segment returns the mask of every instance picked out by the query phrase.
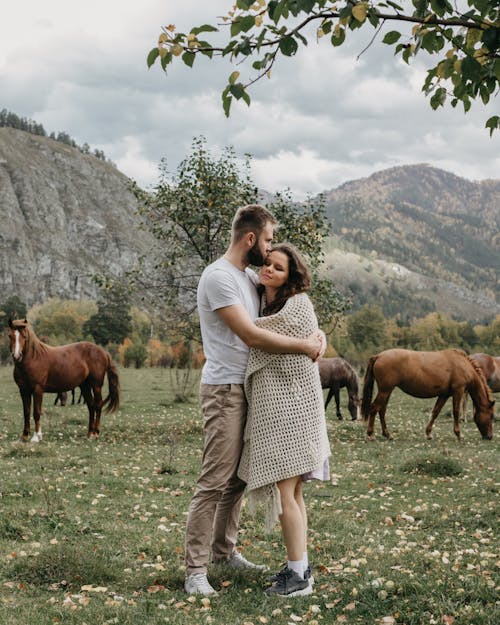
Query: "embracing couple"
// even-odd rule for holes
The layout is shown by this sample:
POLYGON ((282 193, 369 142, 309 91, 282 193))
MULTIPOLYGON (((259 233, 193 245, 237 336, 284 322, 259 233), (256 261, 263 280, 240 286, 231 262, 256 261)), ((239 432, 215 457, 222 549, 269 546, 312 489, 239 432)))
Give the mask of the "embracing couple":
POLYGON ((307 517, 301 486, 307 480, 329 478, 328 460, 330 453, 323 406, 323 397, 316 360, 325 350, 325 336, 319 329, 313 307, 306 293, 310 286, 310 274, 299 252, 289 244, 272 245, 276 219, 265 207, 250 205, 239 209, 233 220, 230 244, 225 254, 205 269, 199 281, 197 299, 203 344, 206 360, 202 373, 200 393, 204 424, 204 446, 201 471, 189 509, 186 530, 185 560, 186 568, 185 591, 191 594, 213 595, 217 593, 206 578, 209 561, 231 567, 264 570, 268 567, 251 563, 235 548, 243 493, 247 487, 250 511, 256 505, 263 505, 266 513, 266 525, 271 528, 279 518, 287 554, 287 564, 271 578, 265 593, 269 595, 295 596, 310 594, 314 583, 307 555, 307 517), (248 265, 261 267, 258 276, 248 265))

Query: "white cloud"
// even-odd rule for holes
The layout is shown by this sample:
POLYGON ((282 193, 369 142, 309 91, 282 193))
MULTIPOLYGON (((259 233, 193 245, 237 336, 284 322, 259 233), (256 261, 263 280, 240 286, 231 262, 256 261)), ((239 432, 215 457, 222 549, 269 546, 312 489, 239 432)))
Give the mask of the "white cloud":
MULTIPOLYGON (((432 111, 421 90, 429 60, 423 56, 409 67, 378 39, 364 51, 373 33, 363 30, 348 33, 348 43, 340 48, 332 48, 326 36, 316 44, 313 27, 309 44, 292 59, 281 57, 273 70, 271 80, 265 79, 251 89, 252 106, 234 102, 230 119, 225 118, 219 96, 234 65, 198 59, 191 70, 179 62, 170 67, 166 77, 157 65, 147 71, 146 54, 154 46, 162 25, 173 23, 183 32, 195 25, 212 21, 232 8, 232 0, 213 0, 205 4, 195 0, 144 0, 140 2, 89 0, 79 3, 62 0, 6 2, 0 24, 0 82, 3 88, 0 106, 38 121, 49 131, 67 131, 80 145, 84 142, 104 150, 119 168, 145 186, 157 180, 158 162, 166 156, 171 172, 188 153, 194 136, 205 135, 209 149, 219 150, 231 144, 238 155, 251 152, 256 182, 270 192, 289 187, 299 196, 328 189, 381 168, 423 161, 473 179, 499 176, 498 134, 490 139, 483 122, 494 113, 495 101, 487 107, 477 104, 466 116, 458 108, 432 111)), ((236 66, 244 77, 252 75, 251 63, 236 66)))

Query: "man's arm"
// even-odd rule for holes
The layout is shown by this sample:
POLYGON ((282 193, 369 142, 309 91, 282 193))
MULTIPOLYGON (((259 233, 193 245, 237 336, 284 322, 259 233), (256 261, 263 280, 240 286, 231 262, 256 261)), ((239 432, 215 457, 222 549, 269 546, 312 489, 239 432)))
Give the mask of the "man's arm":
POLYGON ((257 327, 242 304, 237 304, 221 308, 216 311, 224 322, 247 346, 257 348, 267 352, 276 353, 302 353, 308 355, 312 360, 316 360, 324 349, 322 332, 320 331, 314 333, 307 338, 303 339, 282 335, 257 327))

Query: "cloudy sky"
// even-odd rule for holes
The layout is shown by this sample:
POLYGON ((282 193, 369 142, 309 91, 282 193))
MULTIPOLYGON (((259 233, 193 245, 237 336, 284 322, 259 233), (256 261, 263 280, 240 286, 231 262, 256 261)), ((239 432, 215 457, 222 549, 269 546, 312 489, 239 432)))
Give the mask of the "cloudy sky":
MULTIPOLYGON (((237 155, 252 154, 253 180, 269 192, 290 188, 298 199, 392 166, 425 162, 472 180, 500 177, 499 132, 491 138, 483 126, 488 117, 500 111, 498 100, 486 107, 476 103, 467 115, 459 108, 433 111, 421 90, 429 60, 424 57, 408 68, 386 45, 375 43, 359 57, 374 31, 349 33, 350 45, 332 49, 327 37, 317 43, 312 29, 309 46, 291 59, 285 57, 274 67, 271 79, 256 84, 251 92, 252 104, 234 103, 230 119, 224 116, 219 95, 234 68, 227 62, 197 60, 191 70, 180 61, 165 75, 157 65, 147 70, 146 55, 156 42, 162 25, 175 24, 178 30, 187 31, 193 26, 209 22, 231 9, 232 0, 87 0, 78 3, 65 0, 25 0, 4 3, 0 25, 0 107, 40 122, 48 132, 67 131, 78 143, 101 149, 119 168, 146 189, 157 183, 159 159, 165 158, 172 173, 188 153, 194 137, 205 136, 209 147, 216 154, 225 146, 233 146, 237 155)), ((253 76, 250 64, 237 67, 244 81, 253 76)))

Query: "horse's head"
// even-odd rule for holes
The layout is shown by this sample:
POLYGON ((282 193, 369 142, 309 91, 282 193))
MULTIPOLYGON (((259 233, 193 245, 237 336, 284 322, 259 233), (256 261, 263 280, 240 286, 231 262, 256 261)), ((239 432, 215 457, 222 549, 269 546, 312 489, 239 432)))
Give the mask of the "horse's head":
POLYGON ((353 421, 358 419, 360 411, 360 406, 361 402, 357 394, 353 394, 349 393, 348 407, 351 417, 353 421))
POLYGON ((489 400, 486 406, 480 406, 478 405, 474 407, 474 420, 484 440, 491 440, 493 436, 493 428, 494 410, 495 400, 489 400))
POLYGON ((22 360, 24 352, 26 347, 28 334, 28 323, 27 319, 21 320, 15 320, 9 319, 8 323, 9 327, 9 349, 15 363, 20 363, 22 360))

